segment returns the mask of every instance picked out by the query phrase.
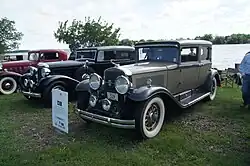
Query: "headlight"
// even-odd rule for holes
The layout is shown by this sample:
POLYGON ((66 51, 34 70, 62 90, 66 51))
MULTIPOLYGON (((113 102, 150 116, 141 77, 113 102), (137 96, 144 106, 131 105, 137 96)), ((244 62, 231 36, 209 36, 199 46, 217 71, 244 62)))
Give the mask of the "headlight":
POLYGON ((130 86, 130 82, 127 77, 123 76, 119 76, 119 78, 118 76, 115 82, 115 87, 116 91, 120 94, 124 94, 128 92, 126 91, 128 91, 130 86))
POLYGON ((89 85, 91 89, 96 90, 100 88, 102 80, 100 76, 94 73, 95 74, 91 74, 89 81, 89 85))
POLYGON ((36 68, 32 66, 31 65, 29 72, 30 70, 30 74, 33 75, 34 75, 34 74, 37 70, 37 68, 36 68))
POLYGON ((97 98, 93 95, 91 95, 89 99, 89 103, 91 107, 95 107, 95 106, 97 102, 97 98))
POLYGON ((4 69, 3 68, 3 66, 1 62, 0 64, 0 70, 4 69))
POLYGON ((44 77, 48 76, 50 74, 51 70, 47 68, 42 68, 41 71, 41 76, 44 77))

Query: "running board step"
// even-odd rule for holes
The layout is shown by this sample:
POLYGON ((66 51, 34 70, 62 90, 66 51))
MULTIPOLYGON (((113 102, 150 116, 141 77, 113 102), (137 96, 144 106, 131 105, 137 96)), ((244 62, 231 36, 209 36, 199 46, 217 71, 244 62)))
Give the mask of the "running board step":
POLYGON ((209 96, 210 94, 210 92, 206 93, 196 93, 180 101, 180 103, 183 107, 187 107, 192 105, 209 96))

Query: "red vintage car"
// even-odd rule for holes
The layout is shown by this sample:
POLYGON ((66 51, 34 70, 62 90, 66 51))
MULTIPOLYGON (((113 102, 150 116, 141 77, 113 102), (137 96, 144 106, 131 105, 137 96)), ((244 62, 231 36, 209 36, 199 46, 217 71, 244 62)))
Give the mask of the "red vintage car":
POLYGON ((69 57, 68 52, 58 49, 46 49, 44 50, 33 50, 28 52, 28 60, 16 61, 4 62, 0 63, 0 93, 5 94, 11 94, 15 92, 17 90, 18 86, 18 82, 21 75, 27 71, 30 66, 34 66, 35 67, 37 66, 39 62, 44 62, 63 61, 68 60, 69 57))

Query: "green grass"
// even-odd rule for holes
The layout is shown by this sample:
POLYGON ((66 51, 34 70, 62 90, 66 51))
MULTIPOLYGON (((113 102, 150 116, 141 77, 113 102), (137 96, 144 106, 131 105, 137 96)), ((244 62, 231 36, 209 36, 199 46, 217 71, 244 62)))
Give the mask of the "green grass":
POLYGON ((8 96, 0 95, 0 165, 3 166, 23 165, 27 166, 32 165, 40 166, 53 165, 105 165, 109 166, 118 165, 158 165, 179 165, 184 166, 197 165, 201 166, 206 165, 212 165, 216 166, 225 165, 250 166, 250 111, 238 108, 241 103, 241 94, 239 89, 233 88, 223 88, 219 90, 215 101, 206 103, 202 102, 189 109, 184 111, 181 115, 174 117, 168 120, 160 134, 156 138, 149 140, 140 142, 135 140, 135 135, 133 131, 116 129, 96 124, 87 125, 72 113, 72 105, 70 105, 70 130, 68 135, 54 132, 51 122, 51 109, 44 109, 38 104, 28 101, 20 94, 16 94, 8 96))

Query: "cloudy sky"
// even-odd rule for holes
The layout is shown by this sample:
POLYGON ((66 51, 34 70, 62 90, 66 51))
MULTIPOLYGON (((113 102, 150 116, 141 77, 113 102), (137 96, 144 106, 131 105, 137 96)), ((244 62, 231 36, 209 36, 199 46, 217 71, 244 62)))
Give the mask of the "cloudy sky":
POLYGON ((1 0, 0 11, 0 17, 7 17, 12 20, 16 20, 16 26, 24 35, 20 49, 53 48, 68 48, 67 45, 58 43, 54 38, 53 33, 58 27, 58 21, 73 20, 73 19, 84 20, 84 16, 90 16, 97 19, 100 16, 108 22, 112 22, 117 26, 121 27, 122 38, 138 39, 168 39, 182 37, 193 37, 207 33, 211 33, 217 35, 227 35, 233 33, 250 33, 250 0, 41 0, 1 0))

